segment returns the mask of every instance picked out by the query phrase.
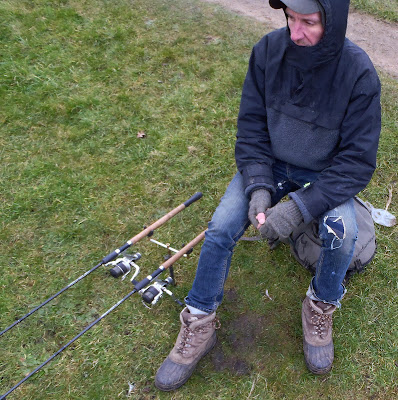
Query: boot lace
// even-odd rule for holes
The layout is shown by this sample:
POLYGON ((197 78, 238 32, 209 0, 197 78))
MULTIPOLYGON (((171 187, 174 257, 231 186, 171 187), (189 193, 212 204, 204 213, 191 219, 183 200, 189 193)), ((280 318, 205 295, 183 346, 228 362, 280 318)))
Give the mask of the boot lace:
POLYGON ((312 333, 315 335, 319 335, 320 338, 323 339, 325 338, 329 330, 332 326, 332 316, 329 314, 321 314, 316 311, 317 310, 312 309, 311 324, 312 322, 314 330, 312 333))
POLYGON ((186 349, 192 347, 191 343, 194 338, 195 334, 202 334, 206 333, 211 329, 219 329, 221 325, 218 319, 216 317, 214 320, 204 325, 198 327, 194 330, 190 329, 189 325, 184 326, 182 334, 181 339, 176 349, 177 353, 184 355, 189 351, 186 349))

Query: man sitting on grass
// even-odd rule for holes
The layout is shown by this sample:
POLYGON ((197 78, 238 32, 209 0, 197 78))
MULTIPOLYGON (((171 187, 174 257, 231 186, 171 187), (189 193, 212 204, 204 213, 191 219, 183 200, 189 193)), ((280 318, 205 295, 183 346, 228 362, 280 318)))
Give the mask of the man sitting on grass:
POLYGON ((381 125, 380 100, 380 84, 373 65, 364 51, 345 38, 349 0, 269 0, 271 7, 284 10, 288 26, 272 32, 261 39, 253 48, 241 98, 235 154, 238 171, 228 187, 208 226, 193 285, 186 299, 186 306, 180 316, 182 326, 174 348, 156 373, 155 384, 161 390, 167 391, 177 389, 187 381, 200 359, 209 352, 216 342, 216 310, 222 300, 224 286, 229 270, 234 247, 251 222, 267 239, 287 238, 301 222, 319 221, 319 234, 323 242, 315 276, 310 283, 302 307, 303 342, 305 362, 310 371, 316 374, 324 374, 330 371, 334 356, 332 333, 332 313, 339 307, 346 290, 342 283, 353 254, 358 229, 352 198, 369 183, 376 165, 376 156, 381 125), (280 202, 287 195, 287 201, 280 202))

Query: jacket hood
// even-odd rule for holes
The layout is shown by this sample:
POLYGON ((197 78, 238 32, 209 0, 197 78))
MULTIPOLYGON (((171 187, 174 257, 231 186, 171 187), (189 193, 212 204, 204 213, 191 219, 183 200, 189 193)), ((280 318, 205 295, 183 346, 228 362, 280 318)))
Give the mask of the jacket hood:
POLYGON ((286 33, 287 48, 286 51, 286 59, 288 63, 293 65, 302 70, 307 70, 312 69, 329 62, 338 57, 340 53, 344 43, 346 33, 349 4, 350 0, 318 0, 325 12, 325 30, 322 39, 314 46, 305 47, 296 45, 290 38, 290 32, 287 26, 286 33))

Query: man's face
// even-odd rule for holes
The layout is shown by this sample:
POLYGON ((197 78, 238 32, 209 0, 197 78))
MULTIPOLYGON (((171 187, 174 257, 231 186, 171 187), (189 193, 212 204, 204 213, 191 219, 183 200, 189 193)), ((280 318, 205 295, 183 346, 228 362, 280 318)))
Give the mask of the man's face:
POLYGON ((288 24, 290 31, 290 36, 292 41, 299 46, 313 46, 317 44, 321 39, 324 33, 324 29, 321 18, 321 13, 319 12, 314 13, 310 14, 300 14, 295 12, 287 7, 286 9, 286 13, 288 20, 288 24))

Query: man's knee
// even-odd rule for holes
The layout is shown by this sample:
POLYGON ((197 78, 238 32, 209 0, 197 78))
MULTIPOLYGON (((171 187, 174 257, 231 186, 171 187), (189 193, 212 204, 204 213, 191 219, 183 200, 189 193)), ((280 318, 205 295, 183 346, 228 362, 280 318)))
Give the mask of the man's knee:
POLYGON ((320 220, 320 231, 319 233, 321 238, 324 242, 324 246, 328 247, 332 250, 337 249, 342 247, 351 248, 354 246, 357 239, 357 235, 358 231, 354 207, 351 201, 350 201, 324 214, 320 220))

